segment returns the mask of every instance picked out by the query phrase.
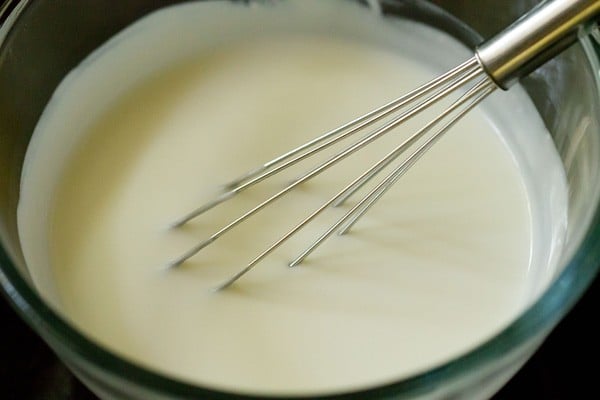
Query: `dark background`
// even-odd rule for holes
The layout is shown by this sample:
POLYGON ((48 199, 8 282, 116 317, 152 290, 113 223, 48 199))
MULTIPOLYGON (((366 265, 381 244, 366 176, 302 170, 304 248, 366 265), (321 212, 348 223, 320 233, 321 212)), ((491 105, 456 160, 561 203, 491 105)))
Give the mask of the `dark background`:
MULTIPOLYGON (((600 355, 600 329, 597 324, 600 300, 600 278, 596 278, 594 283, 573 309, 551 334, 541 348, 514 378, 492 400, 532 399, 557 400, 600 399, 600 367, 598 363, 600 355)), ((0 298, 0 400, 27 400, 32 399, 55 400, 96 400, 95 396, 73 377, 48 348, 16 314, 4 298, 0 298)))

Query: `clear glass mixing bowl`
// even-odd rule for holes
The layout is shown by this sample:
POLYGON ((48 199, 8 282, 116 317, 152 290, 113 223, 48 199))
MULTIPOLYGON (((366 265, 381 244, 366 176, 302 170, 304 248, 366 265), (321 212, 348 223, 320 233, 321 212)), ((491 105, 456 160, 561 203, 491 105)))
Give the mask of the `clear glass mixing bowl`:
MULTIPOLYGON (((19 182, 24 154, 38 117, 61 78, 91 51, 128 24, 155 9, 184 1, 170 0, 83 1, 61 0, 4 1, 0 9, 0 279, 3 292, 18 312, 82 381, 103 398, 137 399, 230 398, 237 395, 218 392, 172 380, 135 365, 94 344, 83 336, 58 314, 47 306, 31 284, 21 252, 16 227, 16 209, 19 196, 19 182)), ((600 222, 598 212, 600 188, 599 71, 598 47, 592 36, 581 39, 577 44, 523 81, 551 133, 564 163, 569 183, 569 230, 563 269, 543 295, 502 332, 468 353, 432 370, 382 387, 368 388, 361 392, 341 393, 330 398, 473 399, 489 397, 501 387, 536 350, 551 331, 579 299, 597 274, 600 263, 600 222)), ((446 31, 472 46, 501 29, 538 2, 533 0, 439 0, 432 2, 416 0, 382 0, 384 13, 399 15, 425 22, 446 31), (457 18, 451 17, 433 4, 438 4, 457 18)))

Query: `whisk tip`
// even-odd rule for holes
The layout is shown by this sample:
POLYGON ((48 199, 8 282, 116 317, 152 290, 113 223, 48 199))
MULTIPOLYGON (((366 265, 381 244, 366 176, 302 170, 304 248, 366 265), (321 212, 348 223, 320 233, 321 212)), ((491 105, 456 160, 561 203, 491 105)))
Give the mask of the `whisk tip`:
POLYGON ((186 260, 180 259, 172 261, 166 263, 164 268, 165 270, 169 270, 174 269, 182 265, 185 261, 186 260))
POLYGON ((232 279, 229 280, 213 288, 212 291, 216 293, 220 292, 227 289, 228 288, 236 281, 232 279))

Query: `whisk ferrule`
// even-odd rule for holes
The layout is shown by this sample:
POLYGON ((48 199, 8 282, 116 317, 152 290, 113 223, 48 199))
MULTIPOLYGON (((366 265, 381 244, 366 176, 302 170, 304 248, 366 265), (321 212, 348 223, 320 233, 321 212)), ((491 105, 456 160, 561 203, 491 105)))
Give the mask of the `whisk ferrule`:
POLYGON ((600 13, 600 0, 554 0, 544 2, 511 25, 500 33, 484 43, 477 48, 476 55, 487 74, 503 89, 507 89, 521 78, 534 70, 575 42, 582 27, 600 13))

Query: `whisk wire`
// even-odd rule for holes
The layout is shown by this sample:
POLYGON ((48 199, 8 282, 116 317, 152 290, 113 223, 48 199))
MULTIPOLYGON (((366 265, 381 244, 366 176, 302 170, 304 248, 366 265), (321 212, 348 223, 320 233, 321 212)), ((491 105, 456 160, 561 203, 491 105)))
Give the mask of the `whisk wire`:
POLYGON ((452 104, 442 113, 368 169, 333 197, 319 207, 255 258, 244 268, 217 288, 219 290, 227 288, 244 275, 249 272, 261 261, 335 202, 351 188, 366 177, 373 178, 373 172, 378 172, 382 170, 381 165, 388 165, 395 160, 411 145, 433 127, 460 107, 465 106, 454 117, 440 128, 424 143, 351 209, 325 232, 310 246, 288 265, 293 268, 299 264, 338 229, 343 226, 345 232, 361 218, 394 184, 448 129, 461 119, 467 112, 480 102, 495 89, 495 85, 489 78, 485 77, 479 81, 476 85, 452 104))
POLYGON ((301 152, 310 148, 334 136, 336 136, 348 129, 353 128, 352 133, 372 124, 396 111, 411 102, 421 97, 427 93, 449 83, 456 79, 457 75, 480 68, 477 60, 473 57, 447 72, 435 78, 423 85, 384 105, 365 114, 315 138, 287 152, 280 155, 256 169, 245 174, 226 185, 226 187, 234 188, 247 181, 259 175, 266 170, 285 161, 301 152))
MULTIPOLYGON (((192 211, 176 221, 171 225, 173 228, 180 227, 200 215, 233 197, 237 194, 262 181, 277 174, 285 169, 306 159, 396 112, 407 105, 435 90, 445 89, 454 82, 460 74, 472 73, 478 70, 479 64, 474 57, 459 66, 403 96, 360 117, 340 127, 330 131, 288 152, 281 155, 225 185, 226 191, 212 200, 192 211)), ((398 121, 402 116, 397 118, 398 121)))
MULTIPOLYGON (((387 133, 433 104, 457 90, 483 74, 483 70, 479 68, 464 67, 465 76, 454 77, 439 90, 410 108, 394 119, 338 153, 262 202, 231 222, 169 264, 168 267, 177 267, 223 235, 276 200, 288 193, 299 185, 309 180, 387 133)), ((239 188, 245 188, 259 180, 264 179, 263 175, 270 176, 288 166, 290 162, 294 162, 295 158, 269 172, 264 173, 243 184, 239 188)), ((234 196, 229 191, 216 201, 234 196)), ((309 151, 311 155, 322 149, 323 144, 316 149, 309 151)), ((296 157, 305 158, 305 153, 296 157)), ((466 62, 467 67, 472 63, 466 62)), ((337 141, 337 137, 332 139, 337 141)), ((237 188, 234 192, 241 189, 237 188)))
POLYGON ((362 205, 360 209, 350 213, 349 218, 344 225, 338 232, 339 235, 345 235, 355 224, 396 182, 400 178, 443 136, 448 130, 473 108, 496 89, 496 85, 488 79, 483 79, 473 90, 474 97, 467 106, 441 128, 412 154, 391 174, 390 179, 386 179, 385 184, 378 191, 366 196, 370 197, 369 201, 362 205))

